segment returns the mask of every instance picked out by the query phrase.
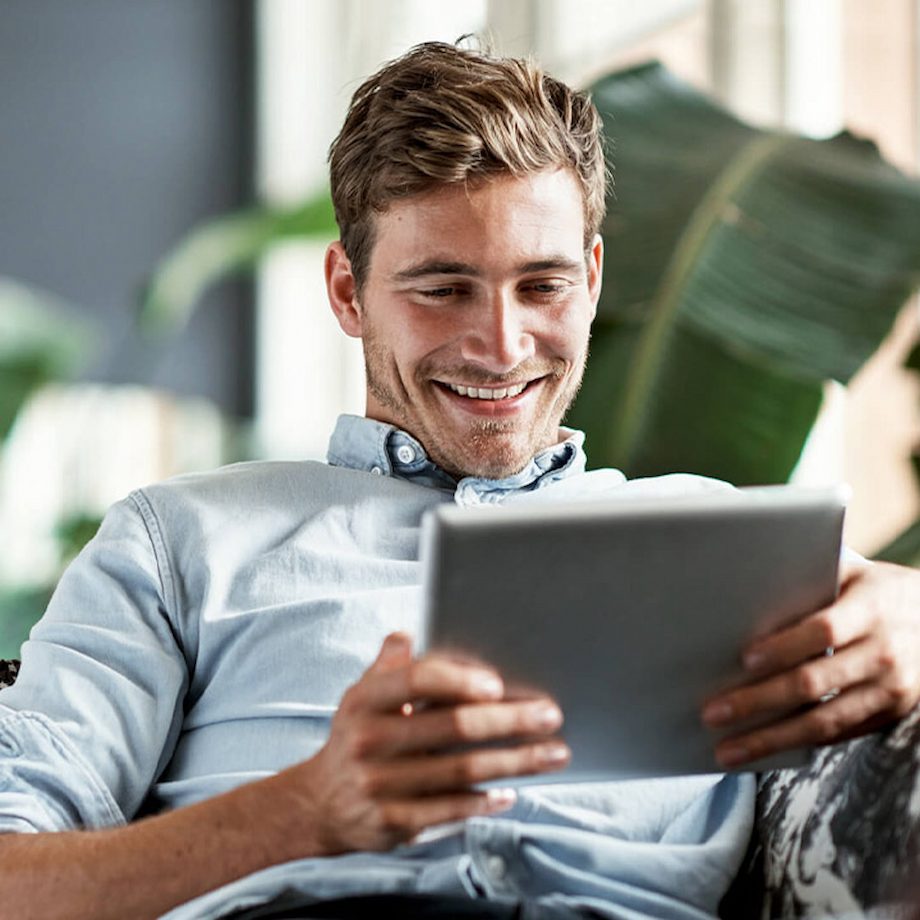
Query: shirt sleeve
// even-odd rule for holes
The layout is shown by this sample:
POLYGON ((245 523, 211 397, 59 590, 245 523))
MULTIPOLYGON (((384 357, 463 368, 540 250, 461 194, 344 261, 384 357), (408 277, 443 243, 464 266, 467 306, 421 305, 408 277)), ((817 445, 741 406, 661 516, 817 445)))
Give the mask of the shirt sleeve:
POLYGON ((113 826, 132 819, 154 781, 169 760, 181 727, 182 701, 188 685, 188 669, 169 610, 174 610, 173 587, 157 522, 149 505, 134 495, 110 509, 98 533, 66 571, 45 614, 22 647, 22 667, 15 685, 0 691, 0 831, 34 832, 113 826))

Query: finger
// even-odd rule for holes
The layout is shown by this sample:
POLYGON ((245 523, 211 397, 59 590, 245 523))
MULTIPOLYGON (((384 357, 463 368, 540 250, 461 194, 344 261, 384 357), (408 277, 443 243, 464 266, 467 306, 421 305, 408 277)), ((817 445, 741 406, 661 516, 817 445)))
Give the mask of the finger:
POLYGON ((391 800, 380 802, 377 807, 377 820, 383 830, 400 840, 409 840, 427 828, 446 823, 464 820, 471 817, 494 814, 506 810, 514 805, 518 796, 512 788, 494 788, 480 792, 468 792, 412 799, 391 800))
POLYGON ((883 685, 870 683, 852 688, 828 702, 810 707, 792 716, 751 732, 725 739, 716 746, 716 758, 724 766, 736 766, 783 751, 833 743, 850 736, 857 727, 868 722, 878 715, 888 710, 891 698, 890 693, 883 685))
POLYGON ((388 634, 384 639, 377 657, 371 668, 378 670, 388 670, 393 668, 407 665, 411 660, 412 654, 412 647, 411 638, 405 633, 399 631, 388 634))
POLYGON ((866 640, 849 646, 833 655, 815 658, 773 677, 733 689, 714 698, 705 704, 702 714, 703 721, 711 727, 723 727, 765 715, 785 713, 819 701, 827 695, 867 681, 884 673, 883 660, 876 647, 877 642, 866 640))
POLYGON ((360 756, 388 757, 398 754, 437 750, 453 745, 478 743, 511 739, 516 737, 548 735, 558 730, 563 722, 562 711, 550 700, 545 698, 537 701, 470 704, 421 710, 409 717, 393 715, 375 717, 356 731, 363 731, 364 738, 356 753, 360 756))
POLYGON ((873 619, 866 605, 860 603, 852 591, 852 580, 835 603, 802 619, 793 625, 755 641, 746 648, 743 654, 743 662, 746 669, 757 676, 781 672, 821 654, 828 648, 840 649, 868 635, 871 631, 873 619))
POLYGON ((495 671, 478 664, 474 665, 436 654, 432 654, 397 667, 378 667, 376 661, 361 680, 346 692, 341 705, 346 711, 358 709, 381 712, 398 710, 407 702, 419 701, 438 702, 488 701, 501 699, 504 689, 501 678, 495 671))
POLYGON ((459 753, 366 763, 360 771, 358 780, 359 794, 368 798, 400 798, 465 791, 480 783, 559 770, 569 762, 571 752, 562 741, 553 740, 504 748, 483 748, 459 753))
POLYGON ((870 570, 874 568, 877 564, 870 560, 858 556, 857 554, 847 551, 847 557, 842 559, 839 566, 838 581, 842 591, 849 582, 856 578, 870 574, 870 570))

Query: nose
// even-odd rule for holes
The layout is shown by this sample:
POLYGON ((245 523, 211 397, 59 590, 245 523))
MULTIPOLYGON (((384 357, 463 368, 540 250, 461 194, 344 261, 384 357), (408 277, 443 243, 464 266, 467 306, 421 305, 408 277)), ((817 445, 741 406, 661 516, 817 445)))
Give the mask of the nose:
POLYGON ((461 351, 464 360, 474 363, 495 374, 506 373, 536 354, 534 335, 528 329, 527 317, 529 312, 525 306, 517 302, 512 293, 497 289, 484 298, 478 309, 469 311, 469 326, 462 340, 461 351))

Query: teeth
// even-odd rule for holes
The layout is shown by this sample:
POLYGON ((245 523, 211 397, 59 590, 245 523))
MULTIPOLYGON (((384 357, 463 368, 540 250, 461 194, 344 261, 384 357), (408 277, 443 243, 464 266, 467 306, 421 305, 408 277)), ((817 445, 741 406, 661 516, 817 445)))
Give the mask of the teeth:
POLYGON ((527 384, 523 383, 500 389, 488 389, 484 388, 468 387, 451 383, 446 383, 449 388, 460 395, 486 400, 495 400, 513 397, 519 395, 525 388, 527 384))

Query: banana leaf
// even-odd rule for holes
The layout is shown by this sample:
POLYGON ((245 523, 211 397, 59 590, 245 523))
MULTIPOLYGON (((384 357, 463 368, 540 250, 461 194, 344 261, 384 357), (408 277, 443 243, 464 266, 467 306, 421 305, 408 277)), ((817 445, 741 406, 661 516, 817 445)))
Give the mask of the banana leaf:
POLYGON ((888 333, 898 309, 920 280, 920 184, 883 161, 874 145, 845 133, 823 141, 748 126, 654 63, 606 76, 591 88, 609 139, 615 187, 604 226, 605 278, 584 385, 569 416, 570 423, 586 430, 592 464, 617 466, 633 477, 679 470, 714 476, 742 484, 785 482, 794 467, 818 411, 825 379, 847 382, 888 333))
POLYGON ((272 246, 293 239, 336 239, 338 235, 331 199, 326 191, 295 207, 258 207, 218 217, 192 230, 155 268, 143 292, 141 306, 141 324, 154 332, 175 332, 186 324, 206 288, 228 275, 253 269, 272 246))

